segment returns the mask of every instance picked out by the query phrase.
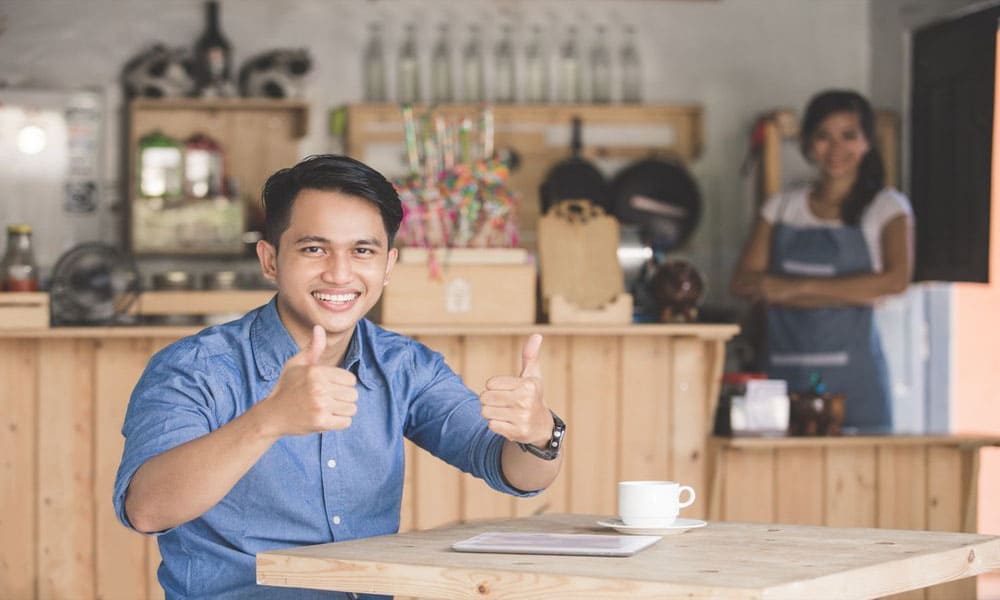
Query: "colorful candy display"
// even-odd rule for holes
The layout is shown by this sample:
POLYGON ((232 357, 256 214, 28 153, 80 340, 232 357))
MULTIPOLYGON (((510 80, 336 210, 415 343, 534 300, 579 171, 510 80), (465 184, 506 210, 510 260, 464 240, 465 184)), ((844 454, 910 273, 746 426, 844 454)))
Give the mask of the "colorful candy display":
POLYGON ((403 113, 406 149, 410 173, 393 181, 403 205, 404 217, 396 240, 400 246, 431 248, 490 248, 519 246, 517 200, 506 184, 509 174, 508 166, 494 156, 493 114, 489 108, 483 109, 475 126, 471 118, 451 119, 429 111, 417 122, 412 107, 404 106, 403 113))

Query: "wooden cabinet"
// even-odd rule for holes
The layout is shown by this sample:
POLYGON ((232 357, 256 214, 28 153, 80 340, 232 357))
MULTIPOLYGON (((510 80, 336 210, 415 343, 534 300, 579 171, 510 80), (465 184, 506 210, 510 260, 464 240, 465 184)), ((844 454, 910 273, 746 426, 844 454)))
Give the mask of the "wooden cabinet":
MULTIPOLYGON (((536 226, 540 210, 538 190, 549 169, 559 161, 569 156, 572 118, 578 117, 582 120, 583 156, 589 160, 598 160, 612 169, 632 160, 653 156, 672 158, 688 164, 700 155, 702 144, 702 109, 694 104, 663 105, 554 105, 497 105, 493 107, 496 149, 512 149, 520 157, 520 166, 510 174, 509 186, 519 195, 522 244, 534 251, 536 226)), ((352 104, 341 109, 345 114, 345 152, 371 165, 388 176, 405 174, 402 119, 399 106, 388 104, 352 104)), ((452 104, 436 107, 437 112, 451 117, 476 116, 481 108, 477 105, 452 104)), ((414 112, 419 115, 427 107, 417 107, 414 112)))
MULTIPOLYGON (((298 142, 305 134, 308 120, 308 104, 303 101, 237 98, 233 99, 176 99, 162 100, 142 99, 131 102, 128 108, 128 156, 127 197, 129 201, 129 236, 131 249, 137 254, 198 254, 213 253, 211 249, 200 248, 192 244, 179 244, 168 252, 157 249, 158 244, 146 244, 137 228, 140 211, 136 211, 139 139, 157 130, 181 143, 196 133, 207 135, 220 144, 225 153, 225 172, 235 183, 235 192, 242 203, 245 223, 243 230, 262 230, 263 212, 260 202, 260 194, 264 182, 275 170, 292 165, 299 159, 298 142)), ((225 252, 240 255, 245 248, 238 243, 225 252)))
MULTIPOLYGON (((493 491, 407 442, 402 529, 422 529, 455 522, 553 512, 611 515, 617 513, 615 483, 620 479, 678 479, 700 490, 707 489, 706 441, 723 362, 725 341, 737 333, 734 325, 532 326, 398 328, 441 352, 472 389, 480 389, 489 375, 518 372, 523 339, 537 330, 545 335, 541 358, 547 403, 569 424, 564 470, 553 487, 533 499, 516 499, 493 491)), ((130 531, 118 523, 111 504, 112 487, 123 446, 121 427, 131 392, 151 354, 194 329, 193 328, 68 328, 34 331, 0 331, 0 454, 3 470, 0 488, 0 598, 162 598, 155 572, 160 559, 155 540, 130 531)), ((703 518, 707 513, 707 501, 700 497, 686 515, 703 518)))

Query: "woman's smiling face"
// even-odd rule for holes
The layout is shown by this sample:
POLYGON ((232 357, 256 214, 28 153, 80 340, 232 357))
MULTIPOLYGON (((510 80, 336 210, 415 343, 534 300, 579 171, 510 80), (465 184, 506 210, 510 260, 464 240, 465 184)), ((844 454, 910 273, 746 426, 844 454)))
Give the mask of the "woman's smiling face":
POLYGON ((810 148, 810 155, 813 162, 820 170, 824 177, 831 179, 856 178, 861 163, 871 146, 862 128, 859 116, 853 112, 836 112, 829 115, 821 121, 811 139, 810 148))

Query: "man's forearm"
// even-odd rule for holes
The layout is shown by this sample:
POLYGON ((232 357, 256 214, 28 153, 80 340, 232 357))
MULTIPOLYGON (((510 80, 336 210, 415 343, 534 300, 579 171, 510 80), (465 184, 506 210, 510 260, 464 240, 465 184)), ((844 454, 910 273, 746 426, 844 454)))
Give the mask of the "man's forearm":
POLYGON ((501 467, 505 478, 510 485, 522 491, 534 491, 546 488, 554 481, 559 472, 563 457, 562 453, 553 460, 549 461, 544 460, 522 450, 516 443, 505 439, 501 454, 501 467))
POLYGON ((125 506, 130 523, 138 530, 149 533, 175 527, 199 516, 217 504, 249 470, 279 437, 264 428, 258 404, 248 412, 211 433, 181 445, 148 460, 136 472, 127 491, 125 506))

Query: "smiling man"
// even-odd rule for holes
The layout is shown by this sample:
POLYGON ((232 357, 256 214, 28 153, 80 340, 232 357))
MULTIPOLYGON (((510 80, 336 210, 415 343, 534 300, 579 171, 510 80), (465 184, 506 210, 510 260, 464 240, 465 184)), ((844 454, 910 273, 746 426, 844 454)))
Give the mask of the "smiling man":
POLYGON ((114 505, 124 525, 157 536, 163 561, 157 574, 168 598, 278 598, 339 597, 337 593, 256 586, 254 556, 258 551, 394 533, 398 530, 403 478, 404 437, 501 492, 526 497, 548 486, 559 472, 564 423, 543 405, 539 358, 541 335, 532 335, 524 345, 520 375, 492 377, 480 395, 468 389, 437 353, 406 337, 383 330, 364 318, 390 279, 397 255, 392 243, 403 213, 393 185, 371 168, 346 156, 314 156, 272 175, 265 185, 266 239, 258 243, 257 252, 264 275, 278 285, 274 300, 231 323, 213 327, 168 346, 153 357, 132 394, 124 425, 125 446, 115 485, 114 505))

